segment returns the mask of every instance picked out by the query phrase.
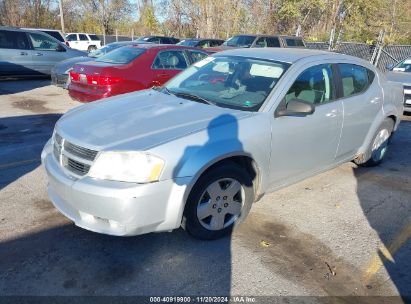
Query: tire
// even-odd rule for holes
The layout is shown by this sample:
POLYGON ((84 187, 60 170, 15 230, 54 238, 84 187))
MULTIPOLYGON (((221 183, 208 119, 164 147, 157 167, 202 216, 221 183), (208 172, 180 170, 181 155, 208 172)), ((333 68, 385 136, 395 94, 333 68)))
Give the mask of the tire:
POLYGON ((394 129, 394 122, 391 118, 386 118, 377 130, 366 152, 363 157, 359 159, 355 159, 354 162, 358 165, 366 167, 370 167, 379 165, 385 158, 388 150, 393 129, 394 129))
POLYGON ((204 173, 198 180, 191 191, 185 206, 184 214, 185 230, 194 237, 205 240, 211 240, 220 238, 231 233, 234 227, 245 219, 248 214, 254 199, 254 189, 252 179, 244 169, 235 163, 231 162, 226 162, 204 173))
POLYGON ((89 46, 88 48, 88 52, 90 52, 95 50, 98 48, 95 46, 89 46))

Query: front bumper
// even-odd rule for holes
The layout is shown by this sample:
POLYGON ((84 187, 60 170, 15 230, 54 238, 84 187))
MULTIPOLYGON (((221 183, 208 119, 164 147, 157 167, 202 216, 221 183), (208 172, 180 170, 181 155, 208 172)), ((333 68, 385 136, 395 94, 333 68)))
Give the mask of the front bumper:
POLYGON ((42 155, 42 161, 48 176, 48 194, 55 207, 64 215, 71 220, 78 226, 95 232, 120 236, 127 236, 160 231, 168 231, 180 227, 184 206, 186 185, 191 178, 183 178, 176 180, 167 180, 155 183, 143 184, 128 183, 94 179, 86 176, 78 180, 69 174, 58 164, 51 151, 50 141, 44 149, 42 155))

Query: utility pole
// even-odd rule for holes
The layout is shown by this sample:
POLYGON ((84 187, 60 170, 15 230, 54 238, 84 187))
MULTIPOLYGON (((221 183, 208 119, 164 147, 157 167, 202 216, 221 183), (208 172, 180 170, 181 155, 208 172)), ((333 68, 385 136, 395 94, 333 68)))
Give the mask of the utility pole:
POLYGON ((59 0, 59 4, 60 16, 61 25, 61 29, 63 33, 64 34, 65 34, 64 19, 63 15, 62 0, 59 0))

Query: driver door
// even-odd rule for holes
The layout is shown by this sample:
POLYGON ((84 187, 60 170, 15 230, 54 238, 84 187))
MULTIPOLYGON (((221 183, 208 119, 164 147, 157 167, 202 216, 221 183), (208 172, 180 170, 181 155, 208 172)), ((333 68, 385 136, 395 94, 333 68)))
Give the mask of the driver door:
POLYGON ((343 121, 343 109, 342 102, 336 99, 335 79, 332 64, 319 64, 306 68, 292 83, 278 108, 283 108, 290 100, 295 99, 314 105, 315 109, 314 114, 304 115, 293 115, 283 116, 273 115, 272 124, 271 159, 270 168, 270 184, 273 189, 284 184, 288 184, 306 177, 331 166, 334 162, 340 138, 343 121))

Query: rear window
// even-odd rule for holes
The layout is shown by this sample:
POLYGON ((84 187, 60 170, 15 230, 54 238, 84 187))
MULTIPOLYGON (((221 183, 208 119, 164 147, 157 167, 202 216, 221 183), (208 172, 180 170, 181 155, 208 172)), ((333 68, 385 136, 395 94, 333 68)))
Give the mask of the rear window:
POLYGON ((100 40, 97 35, 91 34, 93 35, 88 35, 91 40, 94 41, 99 41, 100 40))
POLYGON ((143 49, 132 47, 123 47, 116 49, 96 59, 96 61, 101 62, 120 64, 125 64, 129 63, 145 52, 145 49, 143 49))
POLYGON ((61 42, 63 42, 64 44, 65 41, 63 37, 60 33, 61 32, 53 31, 41 31, 53 37, 61 42))
POLYGON ((8 31, 0 30, 0 48, 5 49, 29 49, 29 43, 26 34, 23 32, 12 31, 8 31))

